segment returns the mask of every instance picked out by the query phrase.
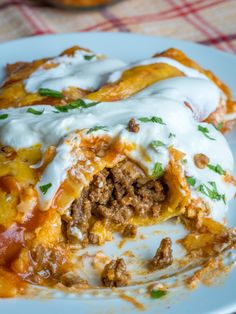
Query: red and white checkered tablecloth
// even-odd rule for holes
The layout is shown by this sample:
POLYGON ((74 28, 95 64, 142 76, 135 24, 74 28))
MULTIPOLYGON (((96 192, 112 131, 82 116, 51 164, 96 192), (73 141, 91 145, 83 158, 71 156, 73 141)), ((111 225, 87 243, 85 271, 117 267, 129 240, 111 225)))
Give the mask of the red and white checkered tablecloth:
POLYGON ((25 36, 54 33, 82 31, 110 31, 131 32, 171 37, 198 42, 207 45, 213 46, 219 49, 236 54, 236 0, 124 0, 108 7, 92 11, 85 11, 75 10, 71 11, 55 8, 45 4, 43 1, 31 0, 0 0, 0 41, 5 41, 25 36))

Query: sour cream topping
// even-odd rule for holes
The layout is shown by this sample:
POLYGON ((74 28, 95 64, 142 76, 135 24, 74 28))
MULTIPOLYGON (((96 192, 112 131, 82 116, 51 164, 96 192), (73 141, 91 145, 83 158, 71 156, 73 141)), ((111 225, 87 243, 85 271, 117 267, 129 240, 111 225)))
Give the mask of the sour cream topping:
POLYGON ((164 171, 169 161, 169 154, 168 147, 172 146, 185 153, 185 161, 182 166, 187 177, 194 177, 196 182, 192 189, 192 197, 199 197, 205 200, 211 210, 211 215, 215 220, 219 220, 224 216, 227 209, 228 202, 233 196, 236 188, 223 180, 223 176, 207 167, 203 169, 197 168, 193 160, 195 155, 201 153, 206 155, 212 165, 220 165, 226 172, 233 172, 233 158, 229 147, 223 135, 210 124, 198 122, 194 117, 191 110, 183 102, 174 100, 160 95, 152 95, 150 96, 142 96, 121 101, 100 103, 95 106, 84 109, 74 109, 67 112, 55 112, 55 107, 43 105, 34 106, 34 110, 43 111, 42 115, 35 115, 27 111, 29 107, 16 108, 1 110, 0 114, 8 115, 6 119, 0 120, 0 144, 12 146, 16 149, 30 147, 40 143, 43 152, 50 145, 56 146, 56 156, 46 169, 37 185, 42 208, 49 205, 62 182, 66 178, 68 170, 75 166, 78 156, 73 153, 75 146, 79 151, 79 141, 75 131, 83 129, 84 136, 101 136, 105 134, 124 143, 135 143, 137 147, 126 155, 139 163, 151 176, 158 162, 164 171), (224 199, 214 200, 199 191, 198 187, 203 184, 211 189, 210 182, 214 182, 220 195, 224 195, 224 199), (140 127, 140 131, 136 133, 129 132, 126 127, 131 118, 135 118, 140 127), (41 191, 40 187, 50 183, 51 187, 45 194, 41 191), (149 156, 149 160, 143 157, 143 151, 149 156), (154 145, 157 140, 159 145, 154 145))
POLYGON ((140 95, 146 95, 158 93, 172 98, 178 100, 190 102, 195 115, 200 120, 205 119, 211 112, 215 111, 219 104, 220 100, 224 101, 225 97, 222 91, 204 74, 195 69, 188 67, 173 59, 165 57, 158 57, 140 61, 126 65, 123 61, 114 59, 101 59, 101 56, 97 55, 81 50, 77 50, 73 56, 62 56, 49 60, 46 65, 57 65, 49 69, 42 66, 32 73, 29 78, 25 80, 25 88, 27 92, 32 93, 36 92, 41 88, 46 88, 58 91, 62 91, 71 87, 75 87, 90 91, 95 91, 106 83, 114 83, 120 79, 125 71, 138 66, 143 66, 151 64, 163 63, 174 67, 181 71, 187 77, 179 77, 162 81, 152 85, 143 91, 140 95))
POLYGON ((222 91, 204 74, 195 69, 188 67, 173 59, 165 57, 158 57, 136 62, 126 65, 123 61, 114 59, 101 59, 101 56, 92 54, 92 53, 80 50, 77 50, 73 56, 62 56, 52 59, 45 64, 50 65, 57 65, 49 69, 42 66, 34 72, 31 75, 25 82, 25 87, 27 91, 31 93, 36 92, 41 88, 46 88, 58 91, 62 91, 71 87, 75 87, 90 91, 94 91, 101 87, 104 83, 114 83, 120 79, 125 71, 138 66, 143 66, 151 64, 162 63, 175 67, 183 73, 186 77, 177 77, 168 79, 155 83, 139 93, 135 95, 135 97, 159 94, 172 99, 180 101, 185 101, 189 103, 193 111, 195 116, 198 120, 202 120, 208 117, 211 112, 215 111, 220 102, 225 102, 225 97, 222 91))
POLYGON ((221 94, 219 89, 212 81, 200 78, 180 77, 176 77, 174 78, 166 79, 158 82, 148 87, 135 95, 134 97, 146 96, 158 94, 168 98, 173 99, 180 102, 187 102, 190 107, 192 108, 194 115, 197 120, 201 121, 205 119, 214 111, 215 111, 220 102, 225 100, 221 99, 221 94))
POLYGON ((54 90, 61 91, 68 89, 70 87, 75 87, 87 90, 93 91, 97 89, 105 83, 106 83, 110 73, 126 65, 123 61, 116 59, 101 59, 101 57, 85 51, 77 50, 73 56, 64 55, 50 60, 45 65, 52 65, 52 67, 46 68, 42 66, 32 73, 24 82, 26 91, 32 93, 36 92, 41 88, 46 88, 54 90))
POLYGON ((155 57, 153 58, 152 58, 132 63, 129 65, 115 71, 110 75, 108 81, 111 82, 115 82, 120 79, 124 71, 128 70, 134 67, 142 66, 161 63, 166 64, 167 64, 176 68, 187 76, 189 77, 196 78, 200 78, 208 80, 210 79, 207 76, 196 69, 188 67, 174 59, 166 57, 155 57))

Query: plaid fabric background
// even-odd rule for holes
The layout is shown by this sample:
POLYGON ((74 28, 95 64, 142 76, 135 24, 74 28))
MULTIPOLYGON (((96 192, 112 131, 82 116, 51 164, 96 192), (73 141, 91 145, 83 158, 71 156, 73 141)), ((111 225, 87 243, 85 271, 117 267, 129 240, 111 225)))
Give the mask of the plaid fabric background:
POLYGON ((71 11, 58 9, 45 4, 44 1, 30 0, 0 0, 0 41, 5 41, 25 36, 63 32, 88 31, 110 31, 133 32, 163 36, 168 36, 181 39, 193 41, 212 46, 231 53, 236 53, 236 0, 125 0, 105 8, 94 11, 81 11, 77 10, 71 11))

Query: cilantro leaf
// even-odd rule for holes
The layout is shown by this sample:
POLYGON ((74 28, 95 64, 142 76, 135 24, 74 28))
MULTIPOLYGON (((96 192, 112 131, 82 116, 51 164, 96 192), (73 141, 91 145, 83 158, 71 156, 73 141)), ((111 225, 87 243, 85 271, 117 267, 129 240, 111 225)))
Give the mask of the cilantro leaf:
POLYGON ((187 177, 186 180, 190 186, 194 186, 196 183, 196 179, 193 177, 187 177))
POLYGON ((181 163, 185 165, 186 164, 188 163, 187 159, 182 159, 181 163))
POLYGON ((175 134, 171 132, 168 137, 169 138, 176 137, 176 135, 175 134))
POLYGON ((155 141, 152 141, 150 145, 151 145, 151 147, 155 149, 159 147, 165 147, 166 146, 162 141, 158 140, 153 140, 155 141))
POLYGON ((50 189, 52 187, 52 183, 47 183, 49 184, 43 185, 39 187, 43 195, 45 195, 47 193, 48 189, 50 189))
POLYGON ((221 194, 221 199, 222 199, 225 205, 226 205, 226 197, 224 193, 222 196, 221 194))
POLYGON ((211 170, 221 175, 225 175, 226 173, 226 171, 222 169, 222 168, 219 164, 215 165, 209 164, 206 166, 211 170))
POLYGON ((158 299, 166 295, 167 293, 167 291, 161 290, 152 290, 151 293, 151 298, 156 299, 158 299))
POLYGON ((28 108, 27 111, 27 112, 35 115, 39 115, 43 114, 44 110, 40 111, 36 110, 32 108, 28 108))
POLYGON ((90 128, 87 132, 87 134, 100 130, 108 131, 108 130, 106 126, 96 126, 92 128, 90 128))
POLYGON ((150 118, 146 117, 142 117, 138 119, 140 121, 145 123, 148 122, 158 123, 163 125, 167 125, 163 122, 162 118, 155 116, 154 116, 150 118))
POLYGON ((224 203, 226 202, 225 195, 226 194, 219 194, 217 187, 215 182, 208 182, 210 186, 210 187, 205 184, 201 184, 197 189, 197 191, 201 192, 203 194, 213 200, 220 201, 221 199, 224 203))
POLYGON ((84 59, 88 61, 95 57, 95 55, 84 55, 84 59))
POLYGON ((98 104, 100 102, 95 102, 87 103, 82 99, 78 99, 66 105, 58 106, 54 107, 60 112, 68 112, 70 110, 82 108, 87 108, 92 107, 98 104))
POLYGON ((0 120, 4 120, 4 119, 8 118, 8 114, 1 114, 0 116, 0 120))
POLYGON ((220 131, 221 130, 223 126, 223 122, 220 122, 216 125, 213 124, 216 130, 220 131))
POLYGON ((215 139, 209 136, 209 130, 207 128, 200 125, 198 125, 198 131, 199 131, 206 137, 211 140, 215 140, 215 139))
POLYGON ((152 177, 157 178, 161 176, 164 172, 164 169, 162 168, 162 164, 158 162, 156 162, 153 169, 152 176, 152 177))
POLYGON ((41 96, 47 96, 57 98, 63 98, 63 94, 59 91, 49 89, 45 88, 40 88, 38 91, 41 96))

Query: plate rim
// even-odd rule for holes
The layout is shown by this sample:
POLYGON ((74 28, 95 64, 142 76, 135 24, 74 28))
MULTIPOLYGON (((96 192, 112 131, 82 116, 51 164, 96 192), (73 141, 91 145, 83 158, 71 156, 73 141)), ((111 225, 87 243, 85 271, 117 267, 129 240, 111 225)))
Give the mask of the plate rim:
POLYGON ((61 32, 59 33, 34 35, 22 37, 5 41, 0 42, 0 50, 3 46, 7 45, 16 44, 19 42, 22 42, 27 41, 36 40, 36 41, 41 39, 53 37, 63 37, 79 35, 86 36, 92 36, 97 35, 108 36, 113 35, 125 37, 138 37, 147 38, 158 39, 166 41, 174 41, 188 45, 191 45, 200 48, 204 48, 208 50, 212 50, 212 52, 217 53, 219 53, 228 57, 230 56, 231 57, 236 58, 236 55, 230 52, 227 52, 214 47, 202 44, 197 42, 180 39, 175 38, 170 36, 165 36, 151 35, 139 33, 113 32, 103 32, 99 31, 95 32, 91 31, 93 32, 61 32))

